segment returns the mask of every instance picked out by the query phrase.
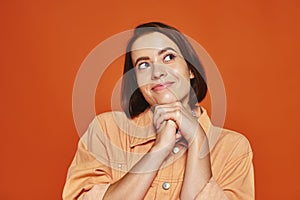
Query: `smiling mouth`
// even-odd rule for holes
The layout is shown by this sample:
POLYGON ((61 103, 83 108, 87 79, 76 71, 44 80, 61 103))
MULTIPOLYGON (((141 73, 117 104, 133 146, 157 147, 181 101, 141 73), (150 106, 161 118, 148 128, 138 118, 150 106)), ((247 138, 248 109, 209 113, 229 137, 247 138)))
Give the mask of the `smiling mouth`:
POLYGON ((152 86, 152 91, 157 92, 161 91, 171 86, 174 82, 164 82, 166 83, 162 83, 155 85, 153 88, 152 86))

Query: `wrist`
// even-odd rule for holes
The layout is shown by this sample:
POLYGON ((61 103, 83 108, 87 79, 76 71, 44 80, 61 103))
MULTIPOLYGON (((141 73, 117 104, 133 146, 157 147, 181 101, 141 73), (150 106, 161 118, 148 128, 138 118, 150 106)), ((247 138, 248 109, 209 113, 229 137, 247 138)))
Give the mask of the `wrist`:
POLYGON ((207 156, 210 152, 208 140, 206 136, 207 135, 201 135, 196 137, 195 137, 191 143, 190 142, 188 150, 190 154, 194 154, 199 156, 196 157, 199 157, 201 159, 207 156))
POLYGON ((163 157, 163 158, 167 157, 172 150, 173 146, 174 145, 168 145, 158 142, 159 143, 155 143, 150 150, 150 153, 152 153, 158 156, 159 157, 163 157))

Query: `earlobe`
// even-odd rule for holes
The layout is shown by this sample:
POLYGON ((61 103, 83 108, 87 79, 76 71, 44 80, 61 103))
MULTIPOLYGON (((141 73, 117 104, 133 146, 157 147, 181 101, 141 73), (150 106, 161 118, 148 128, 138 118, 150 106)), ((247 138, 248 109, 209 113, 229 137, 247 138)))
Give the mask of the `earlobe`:
POLYGON ((189 69, 190 79, 191 79, 195 78, 194 73, 190 70, 189 69))

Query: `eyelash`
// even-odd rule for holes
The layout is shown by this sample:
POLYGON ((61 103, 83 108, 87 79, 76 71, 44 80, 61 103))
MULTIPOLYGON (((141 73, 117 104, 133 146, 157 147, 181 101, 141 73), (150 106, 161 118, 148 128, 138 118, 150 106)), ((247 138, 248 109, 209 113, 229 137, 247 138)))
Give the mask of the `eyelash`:
POLYGON ((169 62, 175 59, 176 57, 176 55, 172 53, 169 53, 163 57, 163 60, 168 63, 169 62), (165 61, 166 57, 169 57, 167 56, 171 56, 171 59, 167 61, 165 61))
POLYGON ((139 69, 144 69, 150 66, 151 65, 147 62, 142 62, 138 64, 137 67, 139 69), (148 64, 147 65, 146 67, 140 67, 144 64, 148 64))

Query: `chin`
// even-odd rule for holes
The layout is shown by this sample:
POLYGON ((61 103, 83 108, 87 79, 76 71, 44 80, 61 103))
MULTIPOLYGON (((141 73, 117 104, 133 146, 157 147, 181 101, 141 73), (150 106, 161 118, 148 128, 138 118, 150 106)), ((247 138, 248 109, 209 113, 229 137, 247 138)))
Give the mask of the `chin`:
POLYGON ((147 102, 151 105, 159 104, 160 105, 164 104, 168 104, 180 101, 183 99, 179 97, 179 98, 174 95, 174 94, 169 92, 165 92, 165 93, 156 94, 150 93, 148 95, 144 95, 145 98, 147 102))
POLYGON ((157 104, 168 104, 173 103, 178 101, 178 99, 174 98, 164 98, 162 99, 158 99, 156 100, 157 104))

